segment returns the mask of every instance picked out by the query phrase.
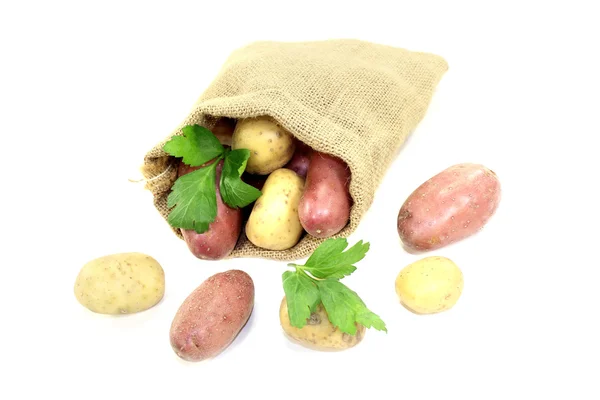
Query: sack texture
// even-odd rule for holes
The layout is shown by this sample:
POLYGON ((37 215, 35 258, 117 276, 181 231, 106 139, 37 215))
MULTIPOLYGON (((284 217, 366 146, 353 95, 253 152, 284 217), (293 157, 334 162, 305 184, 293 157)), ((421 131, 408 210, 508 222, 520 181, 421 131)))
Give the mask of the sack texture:
MULTIPOLYGON (((270 116, 299 139, 314 149, 340 157, 347 163, 351 171, 350 193, 354 202, 349 223, 336 237, 347 237, 353 232, 372 203, 377 188, 400 146, 424 116, 436 86, 449 67, 444 59, 434 54, 413 51, 357 40, 342 39, 312 42, 256 42, 235 51, 228 58, 217 76, 197 101, 184 121, 169 135, 146 154, 142 170, 147 181, 146 186, 153 194, 155 207, 166 220, 168 215, 167 198, 177 173, 177 162, 162 150, 163 145, 174 135, 180 135, 184 125, 198 124, 211 129, 219 117, 241 118, 270 116)), ((282 251, 270 251, 254 246, 243 233, 230 257, 260 257, 279 260, 296 260, 308 256, 324 240, 305 235, 295 247, 282 251)), ((181 239, 180 229, 172 228, 181 239)))

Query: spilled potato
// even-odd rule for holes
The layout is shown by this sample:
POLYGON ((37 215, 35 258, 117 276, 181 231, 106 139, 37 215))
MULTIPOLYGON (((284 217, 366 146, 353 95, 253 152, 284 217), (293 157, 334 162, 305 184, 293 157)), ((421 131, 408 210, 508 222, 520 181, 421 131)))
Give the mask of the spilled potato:
POLYGON ((170 330, 170 343, 173 350, 182 360, 197 362, 215 357, 231 345, 246 324, 253 310, 255 289, 252 278, 245 272, 240 270, 229 270, 211 276, 196 288, 184 301, 179 308, 172 322, 170 330))
POLYGON ((162 267, 155 259, 145 254, 132 252, 109 255, 92 260, 83 266, 78 275, 74 287, 74 292, 78 302, 91 311, 102 314, 129 314, 144 311, 154 306, 163 298, 165 289, 165 275, 162 267))
POLYGON ((351 348, 360 343, 364 337, 367 328, 359 324, 356 324, 357 329, 355 335, 348 334, 341 331, 336 327, 332 325, 328 318, 328 314, 322 305, 317 306, 316 312, 312 313, 306 324, 303 328, 298 328, 291 325, 288 310, 286 298, 284 297, 281 303, 279 313, 281 326, 288 337, 305 347, 316 350, 327 351, 343 350, 351 348))
POLYGON ((431 314, 441 312, 452 308, 457 302, 462 292, 464 283, 462 272, 454 262, 447 258, 438 256, 434 256, 421 259, 403 268, 398 275, 395 282, 395 289, 401 303, 410 310, 418 314, 431 314))

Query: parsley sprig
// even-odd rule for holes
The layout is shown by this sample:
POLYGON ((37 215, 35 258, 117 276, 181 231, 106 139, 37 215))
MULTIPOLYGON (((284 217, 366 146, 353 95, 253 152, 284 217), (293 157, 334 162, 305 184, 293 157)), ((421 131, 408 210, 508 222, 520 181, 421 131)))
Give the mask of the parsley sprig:
POLYGON ((217 216, 216 186, 216 166, 223 159, 223 165, 219 185, 221 197, 224 203, 233 208, 241 208, 250 204, 261 196, 261 191, 241 180, 241 176, 245 170, 250 153, 248 149, 241 149, 231 150, 222 146, 214 134, 207 128, 197 125, 187 125, 182 130, 183 136, 174 136, 163 146, 163 150, 171 156, 181 158, 184 163, 193 167, 203 167, 180 177, 176 180, 167 199, 167 205, 171 210, 168 217, 169 224, 175 228, 192 229, 199 233, 205 233, 217 216), (213 160, 210 164, 204 165, 213 160))
POLYGON ((287 265, 296 270, 284 272, 282 277, 291 325, 298 328, 304 327, 311 314, 316 311, 318 305, 322 304, 326 311, 330 322, 344 332, 353 336, 356 332, 356 322, 366 327, 387 332, 384 321, 376 314, 369 310, 360 297, 353 291, 338 280, 353 273, 356 269, 355 264, 364 258, 370 247, 369 243, 365 243, 361 240, 347 250, 348 242, 343 238, 325 240, 313 253, 303 265, 291 263, 287 265))

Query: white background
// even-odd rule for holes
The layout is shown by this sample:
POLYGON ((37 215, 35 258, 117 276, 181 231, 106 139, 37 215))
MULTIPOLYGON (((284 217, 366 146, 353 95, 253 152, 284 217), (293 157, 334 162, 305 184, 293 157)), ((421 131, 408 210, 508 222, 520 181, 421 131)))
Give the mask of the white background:
POLYGON ((540 398, 599 399, 599 310, 598 201, 598 147, 600 100, 599 24, 591 2, 496 2, 376 2, 230 2, 214 0, 184 3, 126 2, 3 1, 0 6, 0 98, 2 247, 0 303, 2 308, 0 398, 81 398, 85 399, 270 398, 366 398, 445 399, 540 398), (388 171, 371 209, 350 241, 369 240, 372 249, 347 282, 387 323, 389 334, 369 330, 360 346, 341 353, 318 353, 290 343, 281 332, 278 316, 284 263, 241 259, 213 263, 196 260, 154 210, 149 193, 127 179, 138 178, 141 160, 146 151, 178 125, 232 50, 257 39, 301 41, 332 38, 356 38, 442 55, 451 67, 442 79, 427 114, 388 171), (420 258, 401 249, 394 223, 400 206, 413 189, 434 174, 456 162, 480 162, 493 169, 502 181, 503 197, 497 213, 481 234, 434 253, 454 259, 465 275, 465 291, 453 310, 433 316, 414 316, 398 304, 393 281, 402 267, 420 258), (255 309, 249 324, 232 346, 212 361, 189 363, 179 360, 170 347, 167 333, 174 314, 184 298, 208 276, 232 268, 244 269, 253 277, 256 289, 255 309), (77 303, 72 290, 80 266, 94 257, 124 251, 147 252, 159 260, 166 271, 166 294, 159 306, 137 315, 114 317, 95 315, 77 303))

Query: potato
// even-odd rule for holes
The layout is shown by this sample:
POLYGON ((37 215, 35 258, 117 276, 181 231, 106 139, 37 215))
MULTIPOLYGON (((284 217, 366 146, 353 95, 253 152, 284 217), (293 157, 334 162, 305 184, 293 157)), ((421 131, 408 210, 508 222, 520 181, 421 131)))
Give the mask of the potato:
POLYGON ((127 314, 141 312, 154 306, 163 298, 165 289, 165 275, 161 266, 153 257, 140 253, 133 252, 108 255, 91 260, 83 266, 78 275, 74 287, 74 293, 79 303, 93 312, 103 314, 127 314))
POLYGON ((236 120, 231 118, 221 117, 215 124, 211 131, 219 140, 221 144, 231 147, 232 143, 232 139, 233 133, 235 129, 236 124, 236 120))
POLYGON ((230 270, 210 276, 186 298, 178 310, 172 322, 170 330, 170 339, 171 347, 179 357, 187 361, 200 361, 217 356, 232 343, 248 321, 254 306, 254 286, 253 281, 247 273, 239 270, 230 270))
MULTIPOLYGON (((221 198, 219 184, 223 162, 224 161, 220 161, 216 168, 216 185, 217 215, 215 219, 209 226, 209 230, 201 234, 193 230, 181 229, 182 235, 189 249, 193 255, 200 259, 207 260, 219 260, 228 256, 235 247, 242 228, 242 210, 237 208, 232 208, 226 205, 221 198)), ((178 172, 178 177, 202 167, 191 167, 185 164, 181 163, 178 172)))
POLYGON ((407 308, 417 314, 429 314, 438 313, 452 308, 458 300, 463 290, 463 274, 454 262, 444 257, 434 256, 421 259, 403 268, 398 275, 395 282, 395 289, 401 303, 407 308))
POLYGON ((283 250, 291 248, 298 242, 302 234, 303 230, 298 217, 298 205, 304 186, 304 180, 294 172, 288 169, 281 168, 270 174, 263 187, 262 195, 255 203, 246 225, 246 236, 256 246, 271 250, 283 250))
POLYGON ((303 178, 306 178, 307 173, 310 162, 310 158, 313 151, 309 146, 304 143, 300 141, 296 141, 296 145, 294 154, 292 158, 284 167, 292 170, 296 173, 303 178))
POLYGON ((250 156, 247 162, 246 171, 252 174, 266 175, 284 166, 293 156, 295 149, 295 143, 291 134, 272 120, 266 117, 246 119, 238 121, 232 139, 232 149, 248 149, 250 152, 250 156))
POLYGON ((501 191, 499 180, 494 172, 480 164, 464 163, 452 166, 436 175, 418 187, 407 199, 399 210, 397 221, 397 229, 401 240, 408 249, 423 251, 438 249, 472 235, 481 229, 495 212, 500 201, 501 191))
POLYGON ((328 350, 344 350, 355 346, 363 340, 366 331, 365 327, 356 323, 357 330, 355 335, 350 335, 341 331, 332 325, 328 318, 327 312, 322 305, 319 305, 316 312, 311 314, 311 317, 307 320, 307 324, 302 328, 297 328, 291 325, 288 312, 286 298, 284 297, 281 303, 279 313, 281 326, 288 337, 294 341, 310 349, 327 351, 328 350))
POLYGON ((352 201, 349 192, 350 170, 344 161, 336 157, 321 152, 313 152, 311 158, 306 181, 306 186, 299 204, 299 216, 302 226, 310 235, 320 238, 328 238, 342 230, 348 223, 352 201))

